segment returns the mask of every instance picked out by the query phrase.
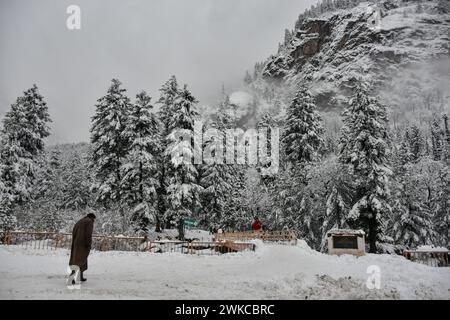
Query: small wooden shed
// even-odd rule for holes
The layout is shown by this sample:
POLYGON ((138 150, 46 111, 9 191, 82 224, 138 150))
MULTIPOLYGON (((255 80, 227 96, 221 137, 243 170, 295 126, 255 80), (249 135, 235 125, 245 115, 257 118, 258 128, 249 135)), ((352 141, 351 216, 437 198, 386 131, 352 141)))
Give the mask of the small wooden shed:
POLYGON ((336 255, 348 254, 352 255, 361 256, 365 254, 365 232, 361 230, 341 229, 331 229, 327 234, 328 246, 328 250, 329 254, 336 255))

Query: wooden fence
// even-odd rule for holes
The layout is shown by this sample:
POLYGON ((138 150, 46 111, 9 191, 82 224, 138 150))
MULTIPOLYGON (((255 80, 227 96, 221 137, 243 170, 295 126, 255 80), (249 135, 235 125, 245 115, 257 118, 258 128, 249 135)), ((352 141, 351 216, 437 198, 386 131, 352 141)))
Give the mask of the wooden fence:
POLYGON ((297 236, 295 232, 291 231, 249 231, 247 232, 231 232, 217 233, 213 236, 215 241, 246 241, 250 240, 257 239, 267 242, 286 244, 297 245, 297 236))
MULTIPOLYGON (((131 251, 155 253, 168 253, 168 252, 189 254, 206 255, 214 255, 226 253, 233 253, 243 251, 255 251, 255 244, 251 243, 236 243, 228 241, 220 241, 206 242, 194 241, 190 242, 184 241, 151 241, 144 237, 107 236, 99 235, 94 235, 92 241, 92 249, 100 251, 131 251)), ((70 249, 71 247, 72 235, 68 233, 40 232, 19 231, 5 232, 0 232, 0 245, 14 245, 26 248, 51 250, 55 250, 59 248, 70 249)))
POLYGON ((431 266, 436 267, 449 267, 449 255, 448 251, 419 251, 405 250, 403 254, 407 259, 412 261, 417 262, 431 266))

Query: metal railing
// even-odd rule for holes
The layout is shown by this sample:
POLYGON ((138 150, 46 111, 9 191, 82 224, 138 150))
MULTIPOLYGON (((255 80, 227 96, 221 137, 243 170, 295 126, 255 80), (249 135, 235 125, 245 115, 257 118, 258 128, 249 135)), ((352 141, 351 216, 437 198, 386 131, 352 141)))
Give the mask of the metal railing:
MULTIPOLYGON (((152 241, 145 237, 108 236, 100 235, 93 235, 91 249, 101 251, 127 251, 157 253, 177 253, 203 255, 217 255, 227 253, 234 253, 244 251, 255 251, 255 244, 251 243, 237 243, 229 241, 215 241, 211 242, 197 241, 152 241)), ((0 232, 0 245, 14 245, 26 248, 36 249, 55 250, 59 248, 71 249, 72 235, 68 233, 42 232, 20 231, 0 232)))
POLYGON ((262 240, 264 242, 270 242, 275 243, 297 245, 297 234, 293 231, 248 231, 246 232, 232 232, 216 233, 214 236, 214 240, 219 241, 229 240, 232 241, 246 241, 256 239, 262 240))
POLYGON ((419 251, 405 250, 403 254, 407 259, 416 262, 435 267, 449 267, 449 255, 448 251, 419 251))

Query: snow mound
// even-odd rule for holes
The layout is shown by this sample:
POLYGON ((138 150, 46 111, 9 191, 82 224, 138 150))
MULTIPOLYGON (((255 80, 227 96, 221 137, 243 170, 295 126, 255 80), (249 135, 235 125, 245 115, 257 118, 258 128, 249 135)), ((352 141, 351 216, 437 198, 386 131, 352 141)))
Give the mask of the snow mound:
POLYGON ((297 247, 304 250, 309 253, 313 254, 317 254, 318 252, 314 250, 309 246, 305 240, 299 239, 297 241, 297 247))

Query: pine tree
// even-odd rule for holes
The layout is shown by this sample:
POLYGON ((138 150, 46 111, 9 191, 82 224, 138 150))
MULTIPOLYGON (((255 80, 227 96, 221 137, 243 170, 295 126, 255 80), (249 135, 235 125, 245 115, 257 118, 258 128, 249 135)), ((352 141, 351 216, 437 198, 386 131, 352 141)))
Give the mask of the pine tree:
MULTIPOLYGON (((343 169, 341 164, 339 164, 333 155, 331 158, 323 162, 317 169, 320 175, 326 176, 324 183, 317 190, 313 190, 313 194, 320 194, 321 191, 324 192, 325 204, 325 213, 324 222, 322 226, 322 238, 326 240, 326 234, 330 229, 347 227, 346 218, 347 213, 350 209, 352 190, 350 181, 348 181, 348 176, 343 169)), ((318 178, 313 176, 311 179, 311 184, 317 183, 318 178)))
MULTIPOLYGON (((238 138, 234 136, 233 139, 225 138, 225 145, 223 149, 224 155, 229 150, 234 149, 234 157, 230 164, 225 157, 222 167, 216 166, 215 170, 224 170, 223 174, 224 184, 226 180, 230 184, 231 188, 225 197, 223 211, 221 211, 227 214, 221 214, 221 218, 215 221, 217 227, 224 229, 235 230, 244 228, 245 213, 249 210, 243 207, 244 199, 244 195, 247 165, 237 163, 238 154, 237 150, 238 144, 238 138)), ((216 116, 215 125, 219 131, 223 133, 227 130, 235 130, 237 120, 235 111, 238 106, 231 104, 228 95, 224 93, 223 99, 219 106, 216 116)))
POLYGON ((94 201, 93 197, 90 190, 93 180, 93 178, 89 169, 89 163, 92 158, 89 148, 83 148, 80 150, 76 150, 72 152, 67 161, 62 164, 63 195, 62 204, 64 209, 77 211, 84 210, 92 206, 94 201))
POLYGON ((252 77, 248 71, 246 71, 246 76, 245 74, 244 81, 246 85, 247 83, 247 85, 251 83, 252 83, 253 80, 252 77))
POLYGON ((439 119, 435 116, 432 121, 430 130, 431 132, 432 152, 433 158, 436 162, 442 159, 444 141, 443 140, 443 136, 444 134, 440 126, 439 119))
MULTIPOLYGON (((169 142, 167 138, 170 133, 170 121, 175 109, 175 101, 180 93, 180 91, 177 80, 175 76, 171 76, 168 81, 166 81, 160 90, 161 94, 158 103, 161 107, 157 115, 159 120, 162 125, 162 130, 160 142, 160 148, 165 151, 167 149, 169 142)), ((157 203, 157 217, 165 217, 168 206, 167 201, 167 192, 168 182, 167 173, 170 160, 169 156, 163 151, 157 159, 158 165, 158 172, 157 203)), ((161 227, 157 220, 156 231, 159 232, 161 227)), ((170 221, 166 219, 165 224, 166 227, 170 227, 170 221)))
POLYGON ((410 147, 411 157, 411 161, 415 162, 419 161, 420 157, 423 155, 425 147, 424 141, 420 130, 416 125, 414 125, 410 128, 409 133, 409 135, 408 135, 410 147))
POLYGON ((11 105, 11 110, 7 112, 3 120, 3 127, 0 132, 0 188, 0 211, 3 216, 2 220, 11 228, 16 219, 11 217, 14 206, 19 205, 23 203, 31 197, 32 189, 36 176, 36 159, 41 154, 44 149, 44 140, 50 133, 48 125, 51 121, 46 103, 43 97, 39 94, 37 86, 33 84, 33 87, 24 92, 23 96, 17 98, 16 102, 11 105))
POLYGON ((409 138, 409 134, 407 130, 403 139, 401 139, 399 147, 395 149, 394 160, 395 158, 394 163, 396 171, 395 172, 396 176, 400 176, 404 173, 404 169, 406 165, 412 162, 413 156, 410 150, 409 138))
POLYGON ((318 151, 323 145, 323 129, 320 116, 316 110, 316 107, 310 93, 303 86, 297 93, 294 99, 288 109, 283 134, 282 142, 284 146, 286 160, 293 165, 301 165, 306 163, 310 163, 316 160, 318 151))
POLYGON ((174 113, 175 109, 175 103, 177 98, 179 97, 180 91, 177 80, 175 76, 171 76, 168 81, 164 84, 160 90, 161 94, 158 102, 161 106, 157 116, 164 127, 163 136, 170 134, 171 128, 171 118, 174 113))
POLYGON ((300 204, 303 198, 304 191, 305 187, 304 182, 300 177, 300 175, 293 175, 290 170, 282 170, 275 181, 275 192, 272 193, 272 199, 273 211, 275 212, 276 220, 275 225, 277 229, 287 229, 301 231, 303 236, 309 232, 309 230, 301 230, 305 224, 300 213, 300 204))
POLYGON ((293 31, 292 33, 289 29, 285 29, 284 41, 283 46, 288 46, 291 41, 293 37, 293 31))
POLYGON ((359 83, 356 88, 355 93, 349 103, 349 107, 343 112, 344 124, 341 133, 339 160, 348 170, 349 174, 353 177, 356 190, 355 197, 355 202, 348 216, 349 220, 368 229, 368 238, 370 245, 370 252, 377 252, 376 243, 385 222, 385 217, 390 211, 388 200, 389 193, 388 180, 392 172, 388 164, 388 144, 387 121, 386 108, 376 98, 370 97, 365 84, 359 83))
POLYGON ((392 230, 395 242, 410 248, 415 248, 421 245, 429 245, 433 244, 436 237, 433 224, 432 201, 429 196, 424 197, 430 190, 424 182, 423 176, 423 172, 418 172, 424 164, 410 164, 406 165, 405 171, 400 179, 402 183, 400 185, 396 196, 396 200, 394 206, 394 212, 396 215, 392 230))
POLYGON ((34 195, 33 195, 35 199, 43 198, 50 199, 55 203, 57 207, 60 207, 60 192, 62 191, 61 178, 61 168, 60 151, 57 149, 52 149, 49 154, 44 154, 39 160, 40 169, 37 173, 36 182, 34 189, 34 195))
POLYGON ((113 79, 106 95, 98 99, 96 106, 96 112, 92 120, 91 134, 92 152, 92 164, 96 181, 94 188, 97 192, 97 201, 108 208, 111 204, 118 205, 121 209, 122 203, 121 180, 122 182, 121 167, 128 150, 127 150, 129 143, 124 133, 128 117, 130 106, 129 98, 125 94, 126 90, 121 87, 121 83, 118 79, 113 79))
POLYGON ((279 125, 270 112, 266 112, 261 116, 261 120, 257 123, 258 135, 258 163, 257 168, 261 176, 261 182, 266 186, 273 182, 277 173, 279 173, 272 168, 272 130, 279 125), (265 136, 260 133, 265 132, 265 136))
POLYGON ((157 221, 161 220, 156 211, 156 190, 158 186, 157 173, 157 157, 159 152, 160 142, 158 123, 156 117, 152 112, 153 107, 151 103, 151 99, 144 90, 136 96, 136 101, 131 107, 124 132, 125 139, 130 142, 130 145, 125 162, 122 166, 122 186, 125 200, 133 210, 132 220, 137 223, 140 232, 148 232, 148 225, 151 220, 157 221))
POLYGON ((194 121, 199 116, 194 106, 197 102, 185 85, 174 101, 174 108, 172 116, 168 124, 168 128, 171 133, 167 136, 168 144, 165 154, 170 160, 170 164, 166 173, 168 182, 167 193, 168 207, 166 213, 166 218, 176 222, 178 229, 180 241, 184 239, 184 218, 193 216, 195 208, 199 205, 199 196, 202 189, 197 183, 197 179, 198 173, 196 167, 193 163, 193 139, 194 121))
POLYGON ((228 213, 226 209, 231 200, 231 196, 233 188, 234 175, 233 164, 228 164, 224 162, 223 156, 226 150, 223 145, 226 139, 224 130, 227 128, 226 122, 227 116, 218 114, 216 121, 210 126, 217 130, 210 135, 209 139, 205 141, 204 154, 208 154, 212 157, 204 157, 203 174, 201 178, 201 185, 204 189, 202 195, 203 210, 207 213, 207 217, 211 224, 218 226, 222 225, 226 219, 225 215, 228 213))
POLYGON ((443 117, 444 123, 444 160, 449 168, 450 166, 450 127, 448 123, 448 117, 445 113, 443 117))
POLYGON ((48 108, 43 96, 39 94, 37 86, 33 85, 31 88, 24 92, 23 96, 17 98, 16 102, 11 106, 11 110, 6 114, 3 120, 3 131, 8 139, 16 139, 20 146, 25 152, 24 156, 34 157, 40 154, 44 148, 44 138, 48 137, 50 133, 48 124, 51 120, 48 112, 48 108))
POLYGON ((317 241, 313 228, 317 220, 311 209, 311 195, 306 187, 308 167, 318 159, 318 154, 323 145, 323 128, 321 122, 321 118, 316 109, 313 98, 307 89, 303 87, 298 92, 287 110, 287 114, 283 130, 282 141, 285 159, 288 164, 285 175, 287 175, 281 182, 281 194, 285 194, 286 199, 279 199, 282 212, 284 216, 283 226, 297 230, 312 244, 317 241))
POLYGON ((449 166, 445 165, 442 170, 438 170, 438 186, 435 199, 435 213, 433 219, 434 224, 438 239, 441 246, 448 247, 450 244, 450 170, 449 166))

